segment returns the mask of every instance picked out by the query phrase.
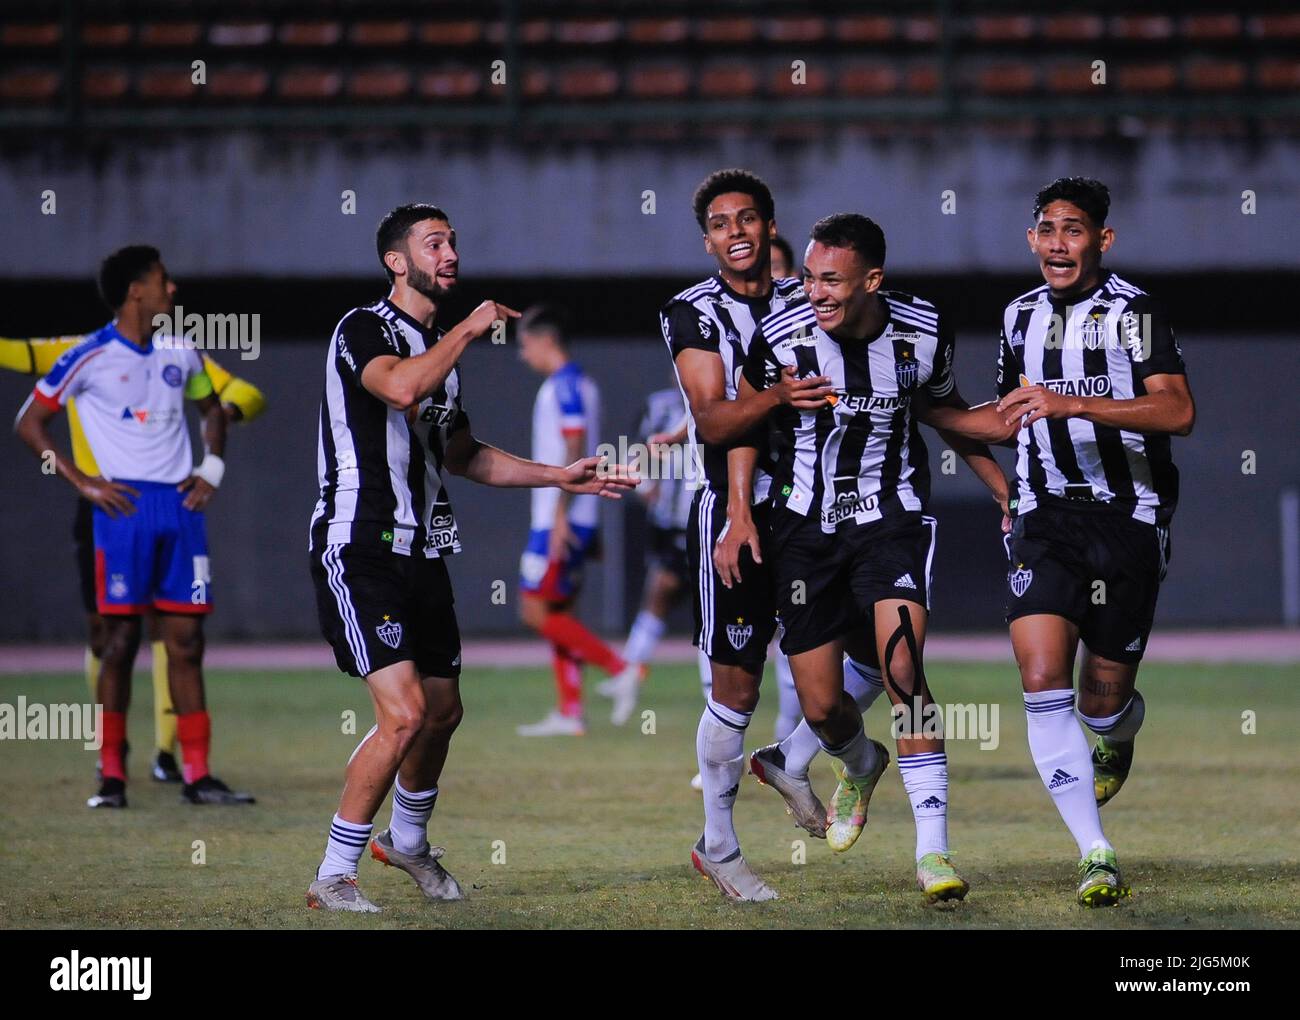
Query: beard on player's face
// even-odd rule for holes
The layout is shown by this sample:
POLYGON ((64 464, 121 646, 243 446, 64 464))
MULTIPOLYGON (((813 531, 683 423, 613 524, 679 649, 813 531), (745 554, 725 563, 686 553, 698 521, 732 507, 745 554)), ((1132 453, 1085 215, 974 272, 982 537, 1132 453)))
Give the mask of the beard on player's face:
POLYGON ((429 299, 433 301, 439 300, 450 292, 450 286, 442 284, 434 275, 409 262, 406 277, 407 286, 429 299))

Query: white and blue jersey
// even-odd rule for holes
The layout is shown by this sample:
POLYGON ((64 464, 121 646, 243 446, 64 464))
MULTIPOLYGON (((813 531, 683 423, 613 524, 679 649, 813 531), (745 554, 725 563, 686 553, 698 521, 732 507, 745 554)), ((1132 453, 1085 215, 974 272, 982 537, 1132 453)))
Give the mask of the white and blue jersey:
MULTIPOLYGON (((583 456, 594 456, 598 442, 600 406, 599 390, 595 381, 571 360, 544 381, 535 400, 532 425, 532 458, 544 464, 567 465, 566 436, 584 434, 583 456)), ((560 490, 552 487, 533 489, 531 499, 531 530, 549 530, 553 526, 560 490)), ((573 527, 594 528, 598 520, 598 498, 595 494, 575 495, 569 503, 568 520, 573 527)))

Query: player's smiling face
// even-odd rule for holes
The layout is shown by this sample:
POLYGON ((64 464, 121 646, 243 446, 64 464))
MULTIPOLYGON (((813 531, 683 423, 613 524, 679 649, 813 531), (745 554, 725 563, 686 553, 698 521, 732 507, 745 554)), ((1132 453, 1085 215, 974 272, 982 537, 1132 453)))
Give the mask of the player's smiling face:
POLYGON ((853 249, 829 246, 814 240, 806 249, 803 271, 804 291, 814 311, 818 326, 827 332, 857 335, 854 331, 869 318, 873 297, 883 280, 883 268, 869 268, 861 255, 853 249))
POLYGON ((1100 281, 1102 255, 1113 244, 1114 232, 1110 227, 1098 227, 1087 213, 1074 204, 1064 200, 1055 200, 1042 209, 1035 224, 1027 233, 1030 248, 1038 259, 1042 274, 1053 294, 1064 297, 1088 291, 1100 281))
POLYGON ((437 301, 455 288, 458 282, 458 255, 456 249, 456 233, 445 220, 430 219, 421 221, 413 225, 406 239, 406 251, 402 252, 407 285, 431 300, 437 301))
POLYGON ((707 252, 715 257, 723 270, 743 278, 754 278, 770 265, 771 238, 776 235, 775 221, 765 223, 752 196, 737 191, 717 195, 708 205, 705 218, 705 247, 707 252))

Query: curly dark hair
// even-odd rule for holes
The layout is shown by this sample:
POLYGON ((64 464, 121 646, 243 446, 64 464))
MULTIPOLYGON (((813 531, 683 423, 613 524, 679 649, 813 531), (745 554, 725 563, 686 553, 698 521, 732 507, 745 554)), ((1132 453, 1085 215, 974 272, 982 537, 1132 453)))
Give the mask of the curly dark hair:
POLYGON ((694 215, 702 231, 707 232, 706 217, 708 206, 718 195, 734 192, 750 195, 754 200, 759 213, 765 222, 771 222, 774 217, 774 201, 768 185, 756 175, 744 169, 732 168, 714 171, 697 187, 692 200, 694 215))
POLYGON ((1047 205, 1054 201, 1061 200, 1069 202, 1085 212, 1098 228, 1105 225, 1110 203, 1110 195, 1107 186, 1098 180, 1082 177, 1062 177, 1053 181, 1038 191, 1034 200, 1033 216, 1036 220, 1047 205))

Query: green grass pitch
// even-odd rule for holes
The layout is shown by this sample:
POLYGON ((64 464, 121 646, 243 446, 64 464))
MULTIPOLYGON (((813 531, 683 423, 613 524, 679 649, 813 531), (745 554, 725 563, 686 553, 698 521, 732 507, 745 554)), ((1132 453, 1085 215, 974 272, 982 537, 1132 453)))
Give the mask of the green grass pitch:
MULTIPOLYGON (((179 802, 177 789, 145 778, 152 728, 147 677, 137 677, 129 810, 88 811, 95 755, 73 742, 0 743, 0 927, 323 928, 561 927, 1294 927, 1300 920, 1297 667, 1145 665, 1141 687, 1148 705, 1132 778, 1102 815, 1135 897, 1118 908, 1085 911, 1073 903, 1076 851, 1031 766, 1015 672, 1004 666, 933 663, 927 673, 943 700, 999 704, 999 747, 982 751, 974 741, 950 741, 950 835, 956 862, 973 886, 965 904, 926 908, 913 882, 913 822, 894 767, 878 786, 865 836, 841 858, 792 826, 777 795, 746 776, 735 809, 744 852, 782 897, 774 904, 728 904, 688 864, 702 821, 699 795, 690 789, 700 694, 693 667, 656 667, 638 709, 654 711, 652 734, 637 717, 622 731, 608 725, 606 699, 592 696, 587 737, 522 740, 513 726, 540 717, 552 699, 549 670, 474 669, 462 681, 467 715, 453 745, 430 835, 469 894, 464 903, 427 905, 406 875, 363 858, 360 884, 385 910, 374 916, 328 915, 304 908, 304 892, 319 858, 347 759, 359 736, 343 732, 343 713, 355 710, 357 735, 368 729, 372 716, 362 683, 327 673, 214 673, 209 679, 216 774, 259 797, 255 808, 193 807, 179 802), (1255 713, 1256 734, 1242 733, 1246 711, 1255 713), (193 863, 201 840, 205 863, 193 863)), ((0 680, 0 701, 81 702, 86 694, 79 676, 0 680)), ((776 699, 770 675, 746 748, 769 742, 776 699)), ((871 735, 886 740, 888 716, 880 704, 867 717, 871 735)), ((823 798, 832 788, 829 766, 820 758, 813 771, 823 798)))

